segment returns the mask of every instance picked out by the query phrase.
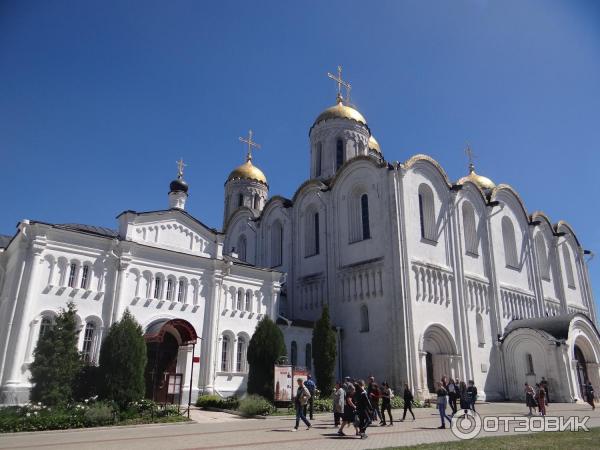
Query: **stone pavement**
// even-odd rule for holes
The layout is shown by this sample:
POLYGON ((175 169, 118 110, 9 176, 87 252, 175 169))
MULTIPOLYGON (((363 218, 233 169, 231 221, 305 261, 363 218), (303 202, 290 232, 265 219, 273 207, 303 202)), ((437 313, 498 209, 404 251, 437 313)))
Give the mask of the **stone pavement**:
MULTIPOLYGON (((391 427, 369 427, 369 439, 362 440, 354 436, 338 437, 330 414, 322 414, 315 416, 312 429, 307 431, 303 426, 298 432, 291 432, 295 420, 291 417, 271 417, 264 420, 243 418, 230 414, 201 411, 192 412, 196 421, 182 424, 163 424, 126 427, 112 427, 78 430, 9 434, 0 435, 0 449, 130 449, 152 450, 157 449, 262 449, 266 450, 311 449, 362 449, 456 440, 449 429, 438 431, 439 417, 433 408, 414 410, 418 420, 396 423, 391 427)), ((594 413, 588 405, 562 404, 550 404, 548 415, 590 417, 587 426, 600 427, 600 408, 594 413)), ((513 403, 478 404, 478 412, 485 416, 494 415, 523 415, 527 410, 524 405, 513 403)), ((402 410, 393 410, 394 417, 401 417, 402 410)), ((479 436, 504 433, 483 433, 479 436)))

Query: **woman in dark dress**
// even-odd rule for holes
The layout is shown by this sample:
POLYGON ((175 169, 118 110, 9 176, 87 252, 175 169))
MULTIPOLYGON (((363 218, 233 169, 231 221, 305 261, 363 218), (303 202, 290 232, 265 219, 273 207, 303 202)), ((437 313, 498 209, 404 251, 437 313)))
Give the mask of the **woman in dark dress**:
POLYGON ((412 410, 412 403, 414 399, 413 395, 407 383, 405 383, 404 388, 403 396, 404 404, 404 409, 403 416, 401 420, 401 421, 405 421, 407 411, 411 411, 410 412, 413 418, 413 422, 415 420, 415 416, 412 410))
POLYGON ((467 389, 466 383, 462 380, 459 385, 459 394, 460 408, 464 411, 464 415, 468 414, 467 413, 470 408, 470 401, 467 389))
MULTIPOLYGON (((356 412, 356 406, 354 403, 353 398, 355 394, 355 390, 353 386, 349 383, 347 387, 342 422, 337 434, 341 436, 345 436, 345 433, 343 431, 344 427, 351 424, 354 425, 356 412)), ((358 434, 358 429, 355 425, 356 434, 358 434)))

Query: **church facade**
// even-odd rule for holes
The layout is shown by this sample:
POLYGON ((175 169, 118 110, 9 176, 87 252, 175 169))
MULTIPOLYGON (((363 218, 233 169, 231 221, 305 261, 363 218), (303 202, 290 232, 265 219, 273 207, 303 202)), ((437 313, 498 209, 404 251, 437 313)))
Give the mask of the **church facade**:
POLYGON ((118 216, 118 230, 80 225, 22 221, 15 235, 0 240, 0 391, 2 403, 25 402, 30 387, 28 369, 37 338, 52 324, 52 318, 70 299, 76 303, 81 323, 80 348, 88 363, 96 363, 103 332, 129 308, 141 324, 147 337, 150 360, 147 371, 147 395, 160 400, 167 399, 169 386, 180 383, 182 393, 217 392, 223 395, 244 391, 247 378, 246 348, 258 321, 266 315, 281 324, 291 364, 312 368, 311 326, 327 304, 338 336, 337 376, 366 377, 369 373, 398 387, 407 381, 419 398, 430 397, 434 383, 443 376, 475 381, 482 400, 522 399, 523 383, 549 379, 553 401, 582 400, 582 384, 587 380, 600 387, 600 338, 584 249, 566 221, 553 224, 543 212, 528 213, 516 190, 477 174, 472 163, 466 176, 454 182, 430 156, 416 155, 401 163, 387 162, 364 116, 338 94, 337 103, 320 114, 310 128, 310 174, 291 199, 270 195, 266 176, 252 161, 253 136, 243 140, 248 146, 246 162, 232 171, 225 184, 223 231, 211 229, 184 211, 189 189, 180 172, 169 188, 169 209, 140 213, 128 210, 118 216))

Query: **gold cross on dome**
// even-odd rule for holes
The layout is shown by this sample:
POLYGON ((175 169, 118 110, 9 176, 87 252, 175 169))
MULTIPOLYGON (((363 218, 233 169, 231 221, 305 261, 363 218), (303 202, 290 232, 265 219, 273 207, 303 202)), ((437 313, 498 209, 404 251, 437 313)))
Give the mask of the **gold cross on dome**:
POLYGON ((247 153, 247 160, 250 161, 252 160, 252 148, 260 149, 261 147, 259 144, 254 141, 253 140, 253 131, 250 129, 248 133, 248 137, 247 138, 239 137, 239 141, 247 144, 248 148, 247 153))
POLYGON ((182 158, 180 158, 180 160, 176 162, 178 167, 178 178, 182 178, 183 177, 183 173, 184 167, 188 166, 185 164, 184 163, 182 158))
POLYGON ((466 154, 469 161, 469 168, 470 170, 474 170, 474 160, 476 156, 472 150, 469 144, 467 144, 467 146, 465 150, 465 154, 466 154))
POLYGON ((341 89, 343 85, 347 90, 347 97, 349 97, 351 87, 350 83, 342 79, 342 68, 340 64, 337 67, 337 76, 336 76, 329 72, 327 73, 328 77, 336 82, 338 88, 337 99, 338 102, 341 102, 343 98, 341 94, 341 89))

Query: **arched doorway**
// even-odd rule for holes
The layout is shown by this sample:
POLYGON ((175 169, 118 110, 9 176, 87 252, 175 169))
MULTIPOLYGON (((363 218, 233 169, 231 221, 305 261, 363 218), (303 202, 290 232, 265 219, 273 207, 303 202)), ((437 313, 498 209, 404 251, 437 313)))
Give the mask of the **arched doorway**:
POLYGON ((459 376, 459 370, 456 347, 453 339, 449 332, 441 325, 431 325, 426 330, 423 336, 421 350, 423 357, 421 368, 424 377, 422 384, 422 391, 431 393, 435 392, 435 383, 441 380, 442 376, 447 376, 453 378, 459 376))
POLYGON ((574 349, 574 355, 576 362, 576 368, 577 378, 579 389, 579 394, 581 399, 585 399, 585 384, 588 379, 587 367, 587 363, 583 352, 579 346, 575 344, 574 349))
MULTIPOLYGON (((182 319, 162 319, 151 324, 144 335, 147 347, 147 362, 145 374, 146 384, 146 397, 161 403, 181 403, 182 388, 185 382, 183 368, 188 361, 178 361, 181 353, 181 348, 191 346, 193 352, 198 337, 194 328, 190 323, 182 319)), ((190 392, 192 387, 190 384, 190 392)))

